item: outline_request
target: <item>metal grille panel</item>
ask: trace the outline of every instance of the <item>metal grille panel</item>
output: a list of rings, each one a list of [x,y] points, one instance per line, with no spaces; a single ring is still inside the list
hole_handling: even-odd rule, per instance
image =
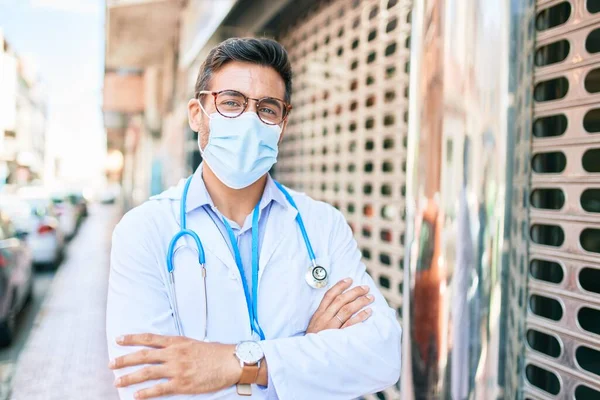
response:
[[[532,124],[531,192],[528,199],[531,217],[529,275],[527,302],[527,331],[524,336],[526,344],[525,397],[534,399],[573,398],[579,400],[600,398],[600,291],[596,282],[600,274],[600,149],[600,137],[597,133],[600,116],[596,111],[600,102],[600,51],[600,15],[588,12],[599,5],[595,0],[538,1],[536,15],[536,44],[534,97],[534,114]]]
[[[327,201],[343,212],[353,230],[368,270],[390,303],[401,315],[402,299],[404,232],[404,207],[410,40],[410,2],[405,0],[337,0],[321,6],[300,20],[279,38],[288,50],[294,67],[294,107],[280,151],[277,173],[279,179],[294,188],[306,192],[314,198]],[[373,398],[399,399],[399,387],[393,387]]]

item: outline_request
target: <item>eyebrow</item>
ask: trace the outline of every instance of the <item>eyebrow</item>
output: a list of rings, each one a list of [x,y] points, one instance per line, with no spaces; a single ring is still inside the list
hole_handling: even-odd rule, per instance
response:
[[[280,104],[275,98],[271,97],[263,97],[263,102],[276,106],[278,106],[278,108],[282,108],[280,107]]]

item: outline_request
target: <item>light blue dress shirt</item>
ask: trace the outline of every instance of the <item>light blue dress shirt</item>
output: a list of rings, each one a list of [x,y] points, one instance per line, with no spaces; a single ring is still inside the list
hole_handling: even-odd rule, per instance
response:
[[[214,204],[207,190],[203,180],[199,180],[190,190],[194,190],[195,195],[198,196],[198,206],[203,208],[209,215],[221,233],[223,239],[227,244],[232,254],[235,257],[232,245],[222,218],[225,218],[230,225],[236,238],[242,261],[245,277],[248,284],[249,294],[252,295],[252,212],[247,216],[241,228],[236,222],[224,217]],[[283,205],[286,200],[284,196],[275,184],[270,175],[268,175],[263,195],[260,201],[258,226],[259,234],[259,253],[263,241],[266,223],[269,217],[272,202],[277,202]],[[198,169],[202,171],[202,164]]]

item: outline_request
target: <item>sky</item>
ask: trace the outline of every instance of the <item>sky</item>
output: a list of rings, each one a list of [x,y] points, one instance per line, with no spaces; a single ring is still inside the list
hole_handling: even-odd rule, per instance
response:
[[[101,109],[104,62],[104,0],[0,0],[0,27],[6,39],[18,55],[34,65],[45,87],[48,106],[47,137],[48,152],[61,158],[61,171],[66,179],[72,182],[99,178],[104,164],[106,148]]]

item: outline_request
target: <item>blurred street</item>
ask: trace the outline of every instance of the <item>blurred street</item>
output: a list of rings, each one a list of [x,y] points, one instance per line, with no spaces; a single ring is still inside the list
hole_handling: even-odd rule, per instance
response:
[[[55,271],[43,271],[35,274],[34,281],[34,289],[32,301],[26,307],[17,319],[15,337],[12,346],[0,350],[0,399],[7,399],[10,392],[10,388],[16,365],[19,356],[24,348],[34,326],[39,320],[36,321],[36,317],[41,308],[49,289],[52,285],[55,275]]]
[[[3,398],[35,400],[68,399],[84,398],[108,400],[118,398],[112,384],[112,374],[107,367],[108,359],[105,341],[105,311],[110,240],[112,229],[118,218],[116,208],[109,206],[91,206],[89,216],[82,225],[78,234],[68,246],[63,264],[59,268],[53,280],[53,273],[36,274],[34,300],[21,319],[17,342],[12,348],[1,353],[2,365],[2,378],[4,382]],[[12,382],[12,393],[7,397],[6,389],[10,381],[10,375],[14,375]],[[19,352],[21,352],[17,366],[12,366]],[[35,320],[31,320],[39,308]],[[22,342],[29,337],[23,348]]]

